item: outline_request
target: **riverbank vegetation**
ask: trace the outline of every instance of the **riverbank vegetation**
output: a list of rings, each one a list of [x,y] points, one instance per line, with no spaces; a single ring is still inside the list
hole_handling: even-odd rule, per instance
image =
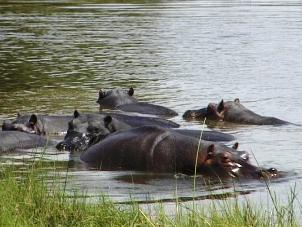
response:
[[[64,191],[64,184],[57,184],[58,175],[50,176],[40,172],[36,164],[32,166],[21,170],[22,173],[14,167],[0,170],[0,226],[233,226],[299,226],[299,221],[294,211],[293,203],[295,199],[295,193],[291,195],[288,203],[286,206],[278,204],[274,201],[274,209],[270,210],[248,201],[243,202],[226,200],[213,201],[211,205],[206,205],[202,206],[198,205],[198,201],[189,204],[184,204],[180,202],[175,202],[176,208],[173,215],[169,214],[165,211],[163,203],[158,203],[154,205],[154,210],[150,213],[140,205],[134,202],[129,205],[116,204],[109,199],[103,196],[99,196],[99,201],[92,203],[85,199],[83,192],[75,192],[72,196]]]

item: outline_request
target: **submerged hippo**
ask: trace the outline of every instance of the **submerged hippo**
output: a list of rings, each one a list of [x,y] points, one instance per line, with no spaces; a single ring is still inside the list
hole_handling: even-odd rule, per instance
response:
[[[121,110],[127,112],[133,112],[152,115],[172,117],[178,115],[175,111],[165,107],[144,102],[140,102],[136,99],[133,97],[134,91],[133,87],[128,90],[129,91],[125,91],[120,89],[116,89],[110,90],[105,92],[101,90],[99,92],[99,96],[97,101],[100,105],[100,109],[116,109]]]
[[[100,114],[81,114],[77,111],[74,112],[74,117],[68,124],[68,128],[67,133],[63,141],[56,146],[58,150],[67,150],[71,151],[76,150],[86,150],[88,146],[97,142],[101,140],[110,134],[116,131],[125,130],[134,127],[138,127],[146,125],[155,125],[160,126],[166,128],[170,128],[179,127],[179,125],[171,121],[165,119],[150,117],[137,116],[133,116],[117,113],[106,113],[104,112]]]
[[[202,120],[206,118],[207,120],[222,121],[242,124],[261,125],[275,125],[288,124],[289,122],[284,121],[274,117],[261,116],[248,109],[241,104],[238,98],[233,101],[229,101],[225,102],[222,100],[219,104],[211,103],[208,106],[208,107],[197,110],[189,110],[184,113],[183,118],[187,120],[191,120],[194,119],[198,120]]]
[[[163,172],[194,174],[195,170],[198,174],[211,175],[222,177],[233,176],[231,177],[239,176],[255,178],[268,177],[276,176],[278,173],[276,169],[264,169],[256,167],[249,163],[248,156],[246,152],[236,150],[237,143],[233,149],[217,143],[200,140],[193,137],[185,136],[170,130],[155,126],[144,126],[137,128],[118,132],[106,138],[102,141],[92,146],[85,152],[81,156],[81,160],[89,166],[103,170],[135,170],[140,171]]]
[[[27,149],[40,147],[44,147],[44,146],[53,144],[53,142],[49,141],[48,140],[38,135],[23,132],[15,131],[0,131],[0,153],[5,152],[11,152],[16,151],[19,149]]]
[[[30,115],[18,115],[18,116],[15,120],[11,121],[4,121],[2,128],[3,131],[19,131],[31,133],[40,135],[53,134],[62,134],[66,133],[67,129],[67,123],[73,118],[70,114],[69,116],[57,115],[44,115],[32,114]]]
[[[79,113],[75,111],[75,115],[73,120],[69,122],[69,127],[66,135],[63,141],[57,144],[57,150],[84,151],[90,146],[102,140],[109,135],[116,132],[123,130],[127,130],[131,128],[136,127],[147,125],[156,125],[157,120],[152,124],[143,120],[131,125],[121,121],[114,115],[109,115],[105,116],[100,119],[95,119],[92,117],[96,115],[90,115],[90,119],[88,114],[83,116],[85,117],[81,117]],[[175,132],[200,139],[212,141],[231,141],[235,139],[232,135],[220,132],[214,131],[189,130],[187,129],[172,129],[172,128],[168,130],[175,130]],[[139,119],[138,117],[133,119]]]

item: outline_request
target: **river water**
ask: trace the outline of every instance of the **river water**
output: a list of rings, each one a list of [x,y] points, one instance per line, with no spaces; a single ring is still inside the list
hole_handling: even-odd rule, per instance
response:
[[[240,98],[242,104],[260,114],[274,116],[298,124],[302,124],[302,50],[302,2],[297,0],[289,1],[234,1],[230,0],[204,1],[83,1],[79,0],[61,1],[52,0],[48,1],[6,1],[0,0],[0,121],[15,117],[17,112],[57,114],[72,114],[75,109],[87,112],[98,112],[96,101],[98,89],[124,88],[135,87],[135,95],[138,99],[169,107],[177,111],[180,115],[172,119],[186,128],[203,129],[202,122],[185,122],[181,117],[185,110],[200,108],[211,102]],[[2,165],[21,165],[30,163],[34,159],[41,159],[46,163],[57,159],[56,166],[68,191],[81,191],[92,197],[102,194],[109,195],[114,201],[123,202],[131,200],[142,201],[152,201],[160,199],[168,201],[177,197],[188,200],[195,196],[201,201],[209,201],[211,195],[225,195],[229,192],[236,197],[266,203],[269,198],[265,182],[256,181],[239,181],[205,186],[202,178],[197,178],[195,190],[192,178],[179,175],[175,176],[167,174],[159,175],[136,172],[111,172],[89,171],[81,167],[74,157],[51,149],[42,154],[30,151],[19,154],[5,154],[0,157]],[[286,201],[291,191],[295,188],[298,199],[301,199],[302,155],[302,127],[294,125],[285,126],[231,126],[214,129],[230,133],[236,136],[241,148],[247,150],[251,153],[253,163],[265,167],[274,167],[286,173],[284,177],[269,183],[269,187],[277,196]]]

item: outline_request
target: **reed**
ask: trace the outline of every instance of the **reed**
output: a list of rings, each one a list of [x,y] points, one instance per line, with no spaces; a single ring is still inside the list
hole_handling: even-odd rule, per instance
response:
[[[238,199],[213,201],[210,205],[201,205],[195,202],[193,207],[191,203],[183,203],[176,200],[176,210],[173,215],[167,213],[164,208],[165,203],[157,202],[154,206],[155,214],[150,214],[139,204],[132,202],[128,205],[124,205],[116,204],[105,196],[100,195],[97,203],[90,203],[84,192],[75,192],[72,194],[64,192],[64,186],[58,186],[58,175],[54,174],[49,180],[49,175],[41,173],[41,164],[37,163],[22,171],[22,174],[13,167],[1,170],[0,181],[0,226],[233,226],[301,226],[293,205],[297,199],[295,189],[292,188],[287,205],[279,205],[276,198],[274,202],[274,210],[269,210],[260,204],[254,204],[246,199],[243,203],[237,200]],[[272,200],[276,196],[271,196]]]

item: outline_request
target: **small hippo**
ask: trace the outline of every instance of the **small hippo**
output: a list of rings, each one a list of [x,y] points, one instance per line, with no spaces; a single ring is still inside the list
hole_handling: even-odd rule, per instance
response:
[[[44,146],[53,144],[53,142],[49,141],[43,137],[37,135],[24,132],[16,131],[0,131],[0,153],[17,151],[20,149],[27,149],[40,147],[44,147]]]
[[[158,172],[163,172],[193,174],[196,172],[204,175],[224,177],[243,177],[250,178],[273,177],[278,175],[277,169],[264,169],[256,167],[249,163],[249,158],[246,152],[236,150],[237,144],[232,148],[216,143],[200,140],[193,137],[186,136],[167,129],[156,126],[144,126],[141,127],[115,133],[96,144],[88,148],[87,151],[81,154],[81,160],[89,166],[95,168],[102,170],[128,170]]]
[[[257,114],[243,106],[240,102],[238,98],[233,101],[229,101],[225,102],[222,100],[219,104],[211,103],[208,106],[208,107],[197,110],[189,110],[184,113],[183,118],[187,120],[191,120],[194,119],[198,120],[202,120],[206,118],[206,120],[221,121],[241,124],[260,125],[277,125],[288,124],[289,122],[281,120],[277,118],[273,117],[262,116]]]
[[[176,116],[178,115],[175,111],[165,107],[144,102],[140,102],[136,99],[133,97],[134,91],[135,90],[131,87],[128,91],[125,91],[120,89],[116,89],[110,90],[105,92],[101,90],[99,92],[99,96],[97,101],[100,105],[100,110],[105,109],[116,109],[121,110],[127,112],[133,112],[152,115],[170,117]]]

